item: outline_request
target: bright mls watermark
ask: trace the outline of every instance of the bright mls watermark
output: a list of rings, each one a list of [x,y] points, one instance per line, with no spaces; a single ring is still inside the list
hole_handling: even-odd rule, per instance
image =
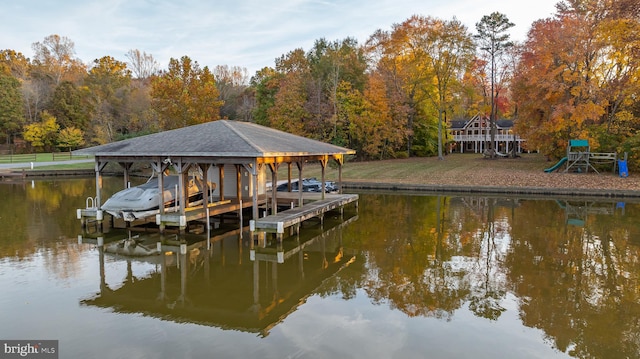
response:
[[[58,359],[59,350],[58,349],[58,340],[0,340],[0,359],[17,358],[37,358]]]

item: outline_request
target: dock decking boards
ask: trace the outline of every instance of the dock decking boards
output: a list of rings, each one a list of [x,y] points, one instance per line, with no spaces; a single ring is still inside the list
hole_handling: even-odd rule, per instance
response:
[[[320,216],[331,210],[342,207],[349,203],[357,202],[358,198],[358,194],[342,194],[340,195],[329,195],[324,199],[319,200],[307,203],[300,207],[296,207],[252,221],[250,226],[252,231],[268,231],[283,234],[285,229],[314,217]]]

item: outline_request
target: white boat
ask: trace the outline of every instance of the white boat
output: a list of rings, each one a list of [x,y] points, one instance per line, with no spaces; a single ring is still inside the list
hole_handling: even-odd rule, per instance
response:
[[[119,191],[109,198],[100,208],[116,218],[122,218],[127,221],[133,221],[137,219],[148,217],[159,213],[160,193],[158,183],[158,177],[154,176],[144,184]],[[163,189],[162,197],[166,212],[178,211],[179,205],[179,201],[175,201],[179,196],[179,191],[178,187],[179,179],[178,175],[168,175],[163,178]],[[202,204],[202,196],[203,182],[194,177],[190,176],[184,185],[187,186],[189,199],[186,207]],[[215,189],[215,184],[210,183],[209,190]]]
[[[105,251],[109,253],[138,257],[157,255],[161,253],[156,247],[152,247],[142,243],[136,238],[139,236],[130,237],[130,238],[111,243],[105,246]]]

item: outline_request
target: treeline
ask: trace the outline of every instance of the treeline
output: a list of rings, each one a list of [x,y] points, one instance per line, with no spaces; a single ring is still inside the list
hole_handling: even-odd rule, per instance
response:
[[[639,136],[636,129],[640,128],[640,12],[635,1],[566,0],[559,3],[554,17],[534,22],[524,44],[509,42],[509,30],[513,25],[505,15],[495,12],[479,19],[474,34],[456,19],[448,20],[416,15],[385,30],[377,30],[363,45],[351,38],[332,41],[318,39],[310,50],[294,49],[275,60],[275,66],[262,69],[250,77],[245,68],[227,66],[203,67],[188,56],[170,60],[168,68],[161,70],[152,55],[133,49],[126,54],[127,63],[105,56],[86,65],[76,58],[72,40],[54,34],[33,45],[33,60],[11,50],[0,51],[0,130],[9,144],[26,142],[37,149],[76,148],[224,118],[257,123],[357,150],[359,159],[378,159],[417,156],[441,155],[448,149],[447,122],[480,114],[489,117],[493,126],[497,118],[515,119],[516,131],[527,140],[526,147],[556,157],[562,157],[569,139],[589,139],[593,151],[629,153],[631,166],[640,166]]]

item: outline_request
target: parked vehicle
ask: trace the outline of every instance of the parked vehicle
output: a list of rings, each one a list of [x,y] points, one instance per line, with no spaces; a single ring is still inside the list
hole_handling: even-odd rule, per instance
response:
[[[303,192],[322,192],[323,187],[326,193],[337,192],[338,188],[334,181],[325,181],[324,186],[321,181],[319,181],[315,178],[305,178],[302,183],[303,185]],[[277,187],[277,191],[283,192],[288,191],[288,182],[283,182],[285,183],[280,183]],[[291,191],[296,193],[299,189],[298,180],[291,181]]]

